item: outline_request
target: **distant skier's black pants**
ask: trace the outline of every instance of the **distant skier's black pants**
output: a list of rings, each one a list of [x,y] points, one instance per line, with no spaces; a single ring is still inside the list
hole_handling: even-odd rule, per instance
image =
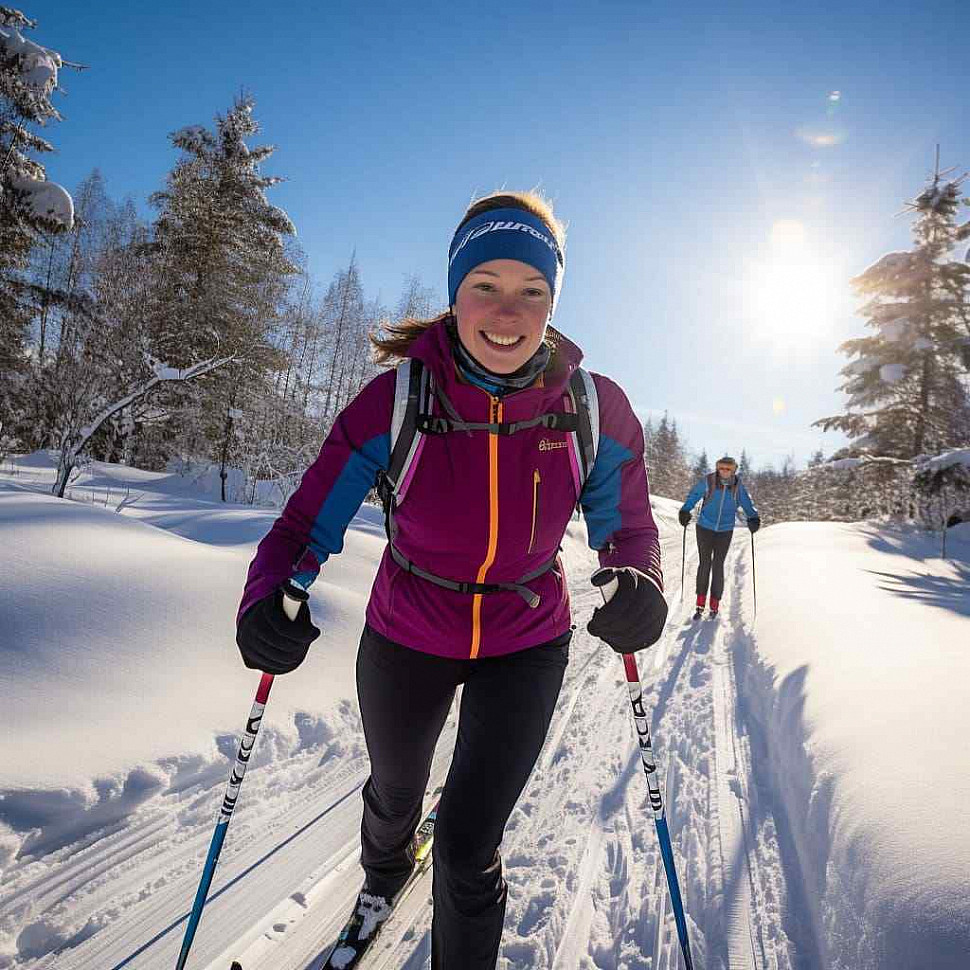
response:
[[[710,585],[710,594],[713,599],[721,600],[724,586],[724,563],[733,535],[733,530],[723,531],[709,530],[698,525],[696,529],[696,539],[699,552],[699,563],[696,584],[696,592],[698,596],[706,596]]]
[[[433,852],[432,970],[495,970],[504,919],[507,891],[498,850],[508,819],[526,783],[545,739],[568,661],[569,633],[553,642],[500,657],[471,660],[441,658],[398,645],[365,626],[357,659],[357,688],[372,773],[363,790],[362,859],[369,891],[390,896],[404,883],[412,867],[410,842],[419,820],[435,747],[459,684],[463,684],[457,740],[438,811]]]

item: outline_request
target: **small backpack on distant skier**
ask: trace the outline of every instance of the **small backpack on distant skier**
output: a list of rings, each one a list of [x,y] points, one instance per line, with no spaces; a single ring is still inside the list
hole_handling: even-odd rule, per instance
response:
[[[706,489],[702,504],[702,509],[713,495],[717,487],[717,473],[713,472],[706,475]],[[730,490],[733,499],[737,506],[738,500],[738,493],[741,482],[741,477],[737,472],[734,476],[735,480]]]

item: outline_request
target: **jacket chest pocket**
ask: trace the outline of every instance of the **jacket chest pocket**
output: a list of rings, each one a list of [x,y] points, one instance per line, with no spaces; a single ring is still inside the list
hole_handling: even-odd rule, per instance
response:
[[[528,514],[520,519],[520,549],[528,555],[539,553],[551,555],[559,545],[575,506],[576,496],[567,454],[563,451],[555,457],[561,460],[547,461],[543,460],[528,462],[525,475],[518,478],[520,493],[518,501],[528,510]]]
[[[531,553],[535,546],[536,530],[540,512],[541,490],[541,474],[539,468],[533,469],[532,493],[532,503],[531,526],[529,541],[527,552]]]

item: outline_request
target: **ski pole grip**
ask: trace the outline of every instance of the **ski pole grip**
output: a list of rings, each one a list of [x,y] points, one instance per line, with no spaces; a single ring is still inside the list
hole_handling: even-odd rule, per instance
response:
[[[617,578],[613,578],[603,586],[599,587],[604,603],[608,603],[616,592],[619,585]],[[600,571],[598,570],[593,573],[594,576]]]
[[[618,580],[614,578],[608,584],[601,588],[601,594],[605,603],[608,603],[616,592],[619,585]]]
[[[285,614],[292,621],[296,621],[301,605],[309,599],[309,595],[307,591],[292,581],[288,581],[282,588],[283,596],[283,609]]]

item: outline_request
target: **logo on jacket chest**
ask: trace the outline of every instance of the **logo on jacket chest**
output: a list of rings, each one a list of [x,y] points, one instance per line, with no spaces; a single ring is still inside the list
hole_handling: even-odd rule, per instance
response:
[[[538,448],[540,452],[545,452],[568,448],[568,441],[564,439],[562,440],[556,440],[545,438],[543,438],[539,441]]]

